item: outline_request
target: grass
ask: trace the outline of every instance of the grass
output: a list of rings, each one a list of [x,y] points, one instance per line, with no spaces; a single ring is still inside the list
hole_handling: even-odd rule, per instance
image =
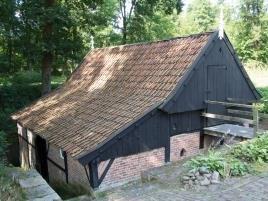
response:
[[[25,195],[21,188],[20,189],[19,185],[14,182],[9,175],[10,170],[11,169],[2,165],[1,164],[0,171],[0,200],[18,201],[22,201],[26,200]]]

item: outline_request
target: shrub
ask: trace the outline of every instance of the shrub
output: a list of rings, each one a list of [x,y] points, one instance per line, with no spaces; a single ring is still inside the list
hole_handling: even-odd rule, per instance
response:
[[[13,201],[22,201],[26,200],[26,196],[21,187],[14,181],[10,175],[13,170],[12,168],[4,166],[0,166],[0,200]]]
[[[249,166],[248,164],[237,159],[233,159],[235,160],[230,160],[229,165],[230,163],[230,170],[229,175],[232,176],[242,176],[246,174],[247,173],[249,173],[250,169],[249,171]]]
[[[16,74],[13,78],[4,75],[0,77],[0,129],[4,131],[9,134],[16,132],[16,126],[14,122],[10,120],[10,115],[20,109],[28,105],[33,101],[37,99],[41,96],[41,82],[40,84],[41,76],[39,73],[31,71],[25,71]],[[57,87],[64,81],[65,77],[52,77],[57,81],[52,83],[52,89]]]
[[[265,88],[260,88],[258,89],[261,94],[263,97],[260,104],[259,103],[260,107],[260,112],[264,113],[268,113],[268,87],[263,87]]]
[[[210,152],[206,155],[201,155],[196,157],[192,159],[188,162],[185,164],[191,169],[197,170],[197,169],[201,167],[205,167],[212,172],[215,171],[219,172],[219,173],[221,177],[238,176],[242,176],[250,172],[249,164],[238,159],[230,157],[228,154],[225,154],[218,151],[219,152],[213,151],[208,151]]]
[[[220,175],[224,177],[225,176],[225,172],[226,162],[223,156],[218,152],[209,151],[208,155],[202,155],[197,157],[190,160],[187,164],[191,169],[197,169],[201,167],[206,167],[211,171],[216,171],[220,173]]]
[[[235,146],[231,151],[231,153],[235,158],[243,160],[249,162],[268,162],[268,133],[261,135],[256,138],[249,141],[247,141],[241,144],[241,143]]]
[[[41,73],[34,71],[20,71],[22,72],[17,72],[13,77],[12,83],[22,84],[29,83],[40,83],[41,81]]]
[[[2,165],[6,155],[5,156],[7,147],[8,146],[6,133],[2,131],[0,131],[0,164]]]

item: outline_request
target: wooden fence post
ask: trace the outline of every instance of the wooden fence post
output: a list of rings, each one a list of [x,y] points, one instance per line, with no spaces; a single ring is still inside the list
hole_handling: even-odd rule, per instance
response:
[[[258,131],[259,127],[259,118],[258,109],[255,103],[253,109],[252,107],[253,117],[253,122],[254,122],[253,127],[254,131],[253,129],[254,138],[255,137]]]

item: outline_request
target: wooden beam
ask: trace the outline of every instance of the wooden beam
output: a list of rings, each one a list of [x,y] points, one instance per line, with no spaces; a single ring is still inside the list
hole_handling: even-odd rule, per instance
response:
[[[64,167],[65,171],[66,183],[68,184],[69,183],[68,178],[68,163],[67,158],[67,154],[64,150],[64,163],[65,169]]]
[[[210,104],[216,104],[226,106],[234,106],[244,108],[248,108],[252,109],[254,107],[251,105],[236,103],[232,103],[228,102],[218,101],[205,100],[205,103]]]
[[[243,104],[252,104],[256,102],[258,100],[248,100],[236,98],[227,98],[227,101],[232,102]]]
[[[207,118],[218,119],[223,120],[236,122],[241,123],[247,123],[253,125],[254,123],[254,121],[249,119],[241,118],[237,117],[233,117],[229,116],[216,114],[208,113],[202,113],[202,117],[203,116]]]
[[[94,189],[98,187],[99,186],[98,177],[98,164],[96,160],[94,160],[89,163],[90,179],[90,183],[92,188]]]
[[[253,117],[253,113],[250,111],[237,110],[231,109],[227,109],[227,112],[231,114],[235,114],[240,115],[249,116]]]
[[[89,169],[89,165],[88,165],[84,166],[84,167],[88,181],[89,181],[89,184],[91,184],[90,181],[89,174],[87,170],[87,166]]]
[[[50,158],[48,157],[47,156],[47,160],[59,169],[64,172],[65,172],[65,169],[58,164]]]
[[[105,169],[100,177],[98,181],[99,186],[105,177],[108,171],[113,163],[115,159],[116,158],[111,158],[113,159],[110,159],[106,167],[105,168]]]
[[[168,162],[170,162],[170,137],[168,137],[168,141],[165,147],[165,160],[166,164]]]
[[[258,109],[259,108],[255,107],[253,109],[253,116],[254,128],[253,126],[254,130],[253,133],[254,131],[254,135],[255,137],[257,133],[259,128],[259,118]]]
[[[253,118],[253,112],[249,111],[236,110],[232,109],[227,109],[227,112],[233,114],[243,115],[248,116],[252,116]],[[268,114],[258,112],[259,119],[260,118],[268,118]]]

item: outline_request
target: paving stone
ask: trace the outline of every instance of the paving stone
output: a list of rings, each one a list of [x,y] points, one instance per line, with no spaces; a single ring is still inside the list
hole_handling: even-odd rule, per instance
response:
[[[60,196],[55,192],[41,176],[35,169],[24,172],[22,172],[18,171],[13,174],[15,178],[15,179],[22,188],[26,195],[27,200],[36,201],[52,201],[61,200]]]
[[[36,186],[42,185],[46,185],[46,183],[44,179],[40,176],[34,176],[36,177],[25,178],[27,179],[23,178],[25,179],[19,179],[19,185],[23,188],[30,188]]]
[[[202,187],[195,190],[188,190],[172,185],[165,185],[153,182],[144,184],[130,186],[129,188],[120,189],[115,189],[103,198],[96,199],[96,201],[122,201],[120,200],[129,201],[193,201],[254,201],[268,201],[268,174],[257,176],[250,176],[238,178],[231,178],[224,181],[217,185],[211,185],[208,187]]]
[[[54,194],[55,193],[53,189],[50,186],[46,185],[40,185],[38,186],[37,186],[30,188],[25,189],[26,194],[29,199],[40,198],[50,195]]]

